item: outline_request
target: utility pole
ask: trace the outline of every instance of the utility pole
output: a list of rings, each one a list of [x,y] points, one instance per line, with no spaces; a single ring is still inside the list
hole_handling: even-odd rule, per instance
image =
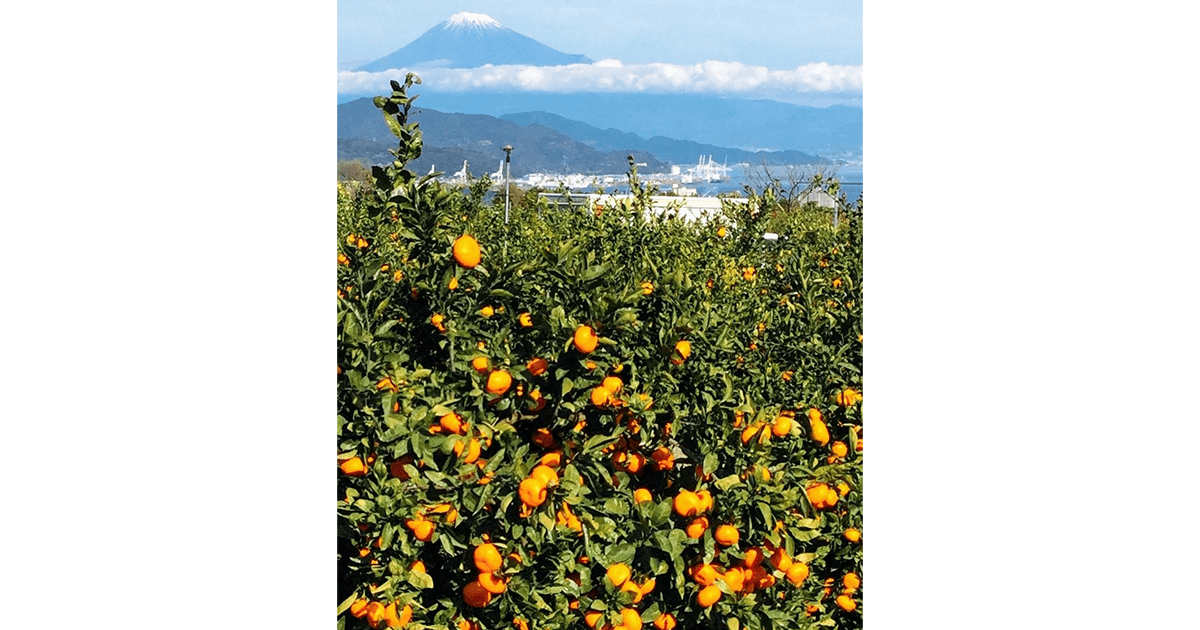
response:
[[[505,161],[505,224],[509,224],[509,219],[510,199],[509,195],[510,183],[510,159],[513,148],[510,144],[502,147],[506,154]]]

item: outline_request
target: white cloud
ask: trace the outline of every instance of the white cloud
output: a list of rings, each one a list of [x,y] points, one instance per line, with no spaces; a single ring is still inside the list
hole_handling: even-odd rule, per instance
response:
[[[558,66],[487,65],[470,69],[456,69],[429,67],[412,69],[434,90],[451,92],[501,90],[562,92],[699,93],[771,98],[788,100],[821,94],[861,94],[863,86],[863,66],[831,65],[823,62],[803,65],[791,70],[771,70],[766,67],[712,60],[692,65],[657,63],[626,65],[612,58],[593,63]],[[344,71],[338,73],[338,94],[374,93],[390,79],[402,80],[408,68],[375,73]]]

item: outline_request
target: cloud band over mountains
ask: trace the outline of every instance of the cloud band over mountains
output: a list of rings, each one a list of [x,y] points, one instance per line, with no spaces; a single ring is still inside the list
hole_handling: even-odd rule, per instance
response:
[[[736,94],[747,97],[790,98],[806,95],[834,93],[861,93],[863,88],[863,66],[831,65],[823,62],[806,64],[791,70],[772,70],[765,67],[713,60],[691,65],[680,65],[664,63],[624,64],[617,60],[608,59],[589,64],[549,66],[503,65],[461,69],[431,67],[372,72],[343,71],[338,73],[338,94],[374,93],[389,79],[402,80],[406,70],[414,71],[428,84],[439,91],[457,92],[476,91],[607,92],[666,93],[709,93]]]

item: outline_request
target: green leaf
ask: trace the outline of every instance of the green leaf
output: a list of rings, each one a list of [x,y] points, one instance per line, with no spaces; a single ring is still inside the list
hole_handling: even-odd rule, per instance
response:
[[[702,468],[704,473],[706,476],[712,474],[716,469],[718,465],[718,458],[715,452],[710,452],[705,455]]]
[[[357,590],[339,604],[337,608],[337,614],[340,615],[349,608],[352,603],[358,599],[358,595]]]

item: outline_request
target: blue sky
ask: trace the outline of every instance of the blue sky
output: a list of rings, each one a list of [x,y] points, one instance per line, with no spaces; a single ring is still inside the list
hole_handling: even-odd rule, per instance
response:
[[[514,2],[475,0],[466,2],[420,3],[395,0],[340,0],[338,4],[337,43],[340,92],[348,92],[360,83],[378,83],[377,78],[355,80],[346,71],[395,51],[457,12],[484,13],[509,28],[566,53],[586,55],[600,64],[564,72],[541,74],[531,81],[513,84],[516,89],[588,90],[604,84],[614,91],[700,92],[714,89],[743,96],[797,102],[820,100],[861,104],[863,45],[862,1],[775,0],[747,3],[672,0],[655,2],[621,0],[598,3],[573,0]],[[441,85],[469,89],[474,85],[496,83],[495,72],[483,78],[478,71],[438,77]]]

